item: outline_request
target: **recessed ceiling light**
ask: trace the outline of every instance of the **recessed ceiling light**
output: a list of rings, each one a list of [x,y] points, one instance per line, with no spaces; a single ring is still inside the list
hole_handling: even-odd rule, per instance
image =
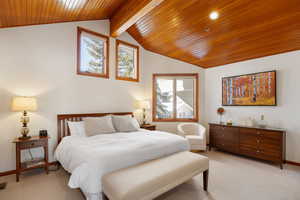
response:
[[[215,11],[214,11],[212,12],[211,12],[209,16],[211,20],[214,20],[218,19],[219,15],[219,13]]]

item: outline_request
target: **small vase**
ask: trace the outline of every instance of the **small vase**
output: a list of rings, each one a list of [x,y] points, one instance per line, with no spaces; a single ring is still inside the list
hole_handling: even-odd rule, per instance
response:
[[[258,121],[258,126],[262,128],[263,128],[267,127],[267,123],[265,119],[264,115],[261,115],[261,118],[259,122]]]

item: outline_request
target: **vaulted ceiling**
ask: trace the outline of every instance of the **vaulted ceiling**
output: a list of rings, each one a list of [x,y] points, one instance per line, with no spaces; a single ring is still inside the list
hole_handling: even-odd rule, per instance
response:
[[[0,28],[17,26],[86,20],[111,19],[111,35],[115,37],[126,31],[140,43],[146,49],[170,57],[203,67],[207,68],[226,64],[300,49],[300,0],[294,0],[0,0]],[[209,15],[213,11],[219,12],[219,18],[215,20],[210,20]]]

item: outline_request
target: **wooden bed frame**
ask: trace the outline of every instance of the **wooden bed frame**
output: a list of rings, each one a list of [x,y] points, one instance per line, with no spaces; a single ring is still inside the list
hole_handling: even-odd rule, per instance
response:
[[[108,115],[132,115],[133,117],[133,113],[131,112],[119,112],[115,113],[98,113],[80,114],[63,114],[57,115],[57,129],[58,133],[57,137],[58,143],[59,144],[63,137],[69,136],[70,134],[70,132],[67,123],[69,121],[81,121],[86,117],[102,117]]]

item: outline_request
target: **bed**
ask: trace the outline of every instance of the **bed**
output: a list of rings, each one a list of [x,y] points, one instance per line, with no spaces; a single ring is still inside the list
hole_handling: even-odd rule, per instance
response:
[[[85,196],[87,200],[102,200],[102,189],[101,180],[102,176],[110,172],[136,165],[148,161],[168,156],[178,152],[189,150],[189,145],[186,139],[171,133],[156,131],[151,131],[143,129],[133,132],[120,132],[108,134],[102,134],[90,137],[81,138],[74,136],[70,136],[70,131],[67,125],[67,121],[81,121],[86,117],[100,117],[108,115],[133,115],[129,111],[122,113],[105,113],[83,114],[76,114],[58,115],[57,119],[58,125],[58,145],[55,151],[55,157],[59,162],[63,168],[71,174],[68,185],[72,188],[79,188]]]

